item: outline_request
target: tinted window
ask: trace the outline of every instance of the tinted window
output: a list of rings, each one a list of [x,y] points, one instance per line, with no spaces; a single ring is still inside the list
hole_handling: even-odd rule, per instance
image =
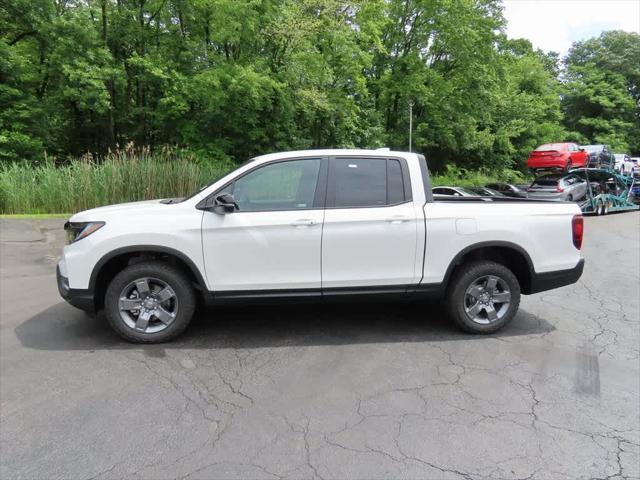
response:
[[[602,145],[583,145],[582,148],[584,148],[588,153],[598,152],[602,151]]]
[[[328,206],[343,207],[369,207],[382,206],[404,202],[407,197],[401,165],[399,161],[395,160],[363,158],[337,158],[332,161],[330,169]]]
[[[405,195],[404,184],[401,166],[398,160],[391,159],[387,161],[387,171],[388,193],[387,204],[393,204],[400,203],[405,200]]]
[[[240,211],[258,211],[308,209],[313,207],[314,199],[321,159],[306,159],[275,163],[261,167],[247,174],[234,182],[232,189],[233,194]]]
[[[542,145],[535,149],[535,151],[564,151],[565,149],[565,144],[559,143],[555,143],[557,144],[546,144]]]
[[[437,187],[433,189],[433,193],[435,194],[446,195],[456,195],[455,191],[451,189],[442,187]]]
[[[537,179],[533,182],[532,186],[556,186],[558,183],[560,179],[559,177],[547,176],[549,177],[541,177]]]

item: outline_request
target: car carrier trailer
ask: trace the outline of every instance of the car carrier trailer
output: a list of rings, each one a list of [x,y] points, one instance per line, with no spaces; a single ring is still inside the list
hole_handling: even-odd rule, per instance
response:
[[[621,175],[609,169],[585,168],[570,169],[571,173],[585,179],[587,183],[587,194],[583,201],[579,202],[580,209],[586,214],[605,215],[611,212],[639,210],[640,206],[633,204],[632,192],[634,185],[638,180],[633,176],[630,177]]]

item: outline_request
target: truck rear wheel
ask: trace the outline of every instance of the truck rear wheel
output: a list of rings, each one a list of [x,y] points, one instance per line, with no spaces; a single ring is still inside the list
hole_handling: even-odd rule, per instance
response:
[[[446,306],[450,317],[465,331],[477,334],[487,334],[495,332],[503,327],[513,318],[519,307],[521,292],[519,282],[513,273],[503,265],[492,261],[476,261],[459,267],[453,277],[447,291]]]
[[[144,262],[129,266],[117,274],[108,286],[105,297],[105,311],[107,319],[112,328],[125,340],[136,343],[158,343],[171,340],[180,335],[191,321],[196,305],[196,301],[192,285],[189,279],[181,270],[162,262]]]

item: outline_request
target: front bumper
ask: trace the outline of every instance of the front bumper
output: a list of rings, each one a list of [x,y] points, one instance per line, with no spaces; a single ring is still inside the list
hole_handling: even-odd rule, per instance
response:
[[[56,276],[59,293],[63,299],[73,306],[89,313],[95,312],[94,292],[88,289],[70,289],[68,279],[61,274],[60,267],[56,266]]]
[[[584,265],[584,260],[582,257],[576,266],[570,269],[533,274],[531,281],[531,287],[527,293],[530,294],[537,293],[576,283],[583,273]]]

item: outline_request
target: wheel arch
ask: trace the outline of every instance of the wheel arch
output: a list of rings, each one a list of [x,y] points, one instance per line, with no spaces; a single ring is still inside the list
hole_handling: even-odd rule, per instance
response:
[[[199,290],[203,292],[207,290],[205,279],[193,260],[183,253],[170,247],[155,245],[135,245],[116,249],[103,256],[95,265],[90,276],[89,287],[90,291],[94,292],[94,300],[96,311],[101,309],[104,304],[104,297],[109,280],[125,267],[138,261],[149,260],[157,260],[166,262],[176,266],[186,273]]]
[[[523,294],[528,294],[531,290],[532,281],[535,271],[532,260],[527,252],[520,246],[511,242],[499,241],[489,241],[474,244],[467,246],[457,254],[450,263],[446,272],[443,283],[446,290],[452,277],[456,270],[468,262],[476,260],[492,260],[503,265],[511,270],[518,280]]]

